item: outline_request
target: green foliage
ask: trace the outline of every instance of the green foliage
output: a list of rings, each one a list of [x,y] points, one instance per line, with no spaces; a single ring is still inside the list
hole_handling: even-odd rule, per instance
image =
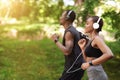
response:
[[[41,27],[46,25],[41,24],[43,23],[39,24],[35,23],[37,24],[28,24],[30,25],[26,24],[14,24],[10,25],[12,24],[1,25],[0,30],[0,35],[1,33],[0,37],[1,39],[4,38],[15,38],[19,39],[23,38],[27,38],[30,39],[28,38],[33,39],[35,38],[35,40],[38,36],[38,40],[41,36],[40,35],[45,33],[43,29],[42,31],[43,27]]]
[[[49,20],[53,22],[56,22],[54,21],[58,20],[59,16],[63,10],[63,4],[64,6],[63,0],[21,0],[23,1],[19,0],[9,0],[8,3],[8,5],[3,5],[6,4],[1,1],[0,2],[1,5],[0,10],[0,17],[10,18],[10,17],[18,19],[29,19],[30,22],[48,22]]]
[[[112,26],[112,28],[116,30],[115,38],[119,40],[120,40],[120,22],[119,24],[120,20],[120,12],[118,13],[114,11],[116,10],[110,10],[106,12],[102,15],[106,20],[105,22],[110,25]],[[107,19],[108,19],[108,20],[107,21]]]
[[[120,73],[120,70],[119,72],[120,68],[119,66],[120,64],[120,59],[116,58],[114,58],[110,60],[104,64],[103,65],[104,68],[108,76],[109,80],[119,80],[120,76],[119,77]]]
[[[55,21],[54,20],[58,20],[59,18],[59,16],[63,10],[63,5],[64,5],[62,0],[54,0],[56,1],[50,0],[37,0],[39,1],[34,0],[31,4],[32,10],[31,8],[32,12],[30,13],[30,17],[31,21],[35,21],[33,20],[43,22],[49,22],[47,21],[51,22],[50,21],[57,22]],[[58,9],[59,7],[59,11]]]
[[[113,42],[107,42],[107,44],[111,49],[116,57],[120,57],[120,49],[119,51],[120,44],[119,46],[120,42],[120,41],[117,41]]]
[[[120,41],[116,41],[114,42],[107,42],[107,44],[110,48],[112,51],[114,55],[114,58],[105,63],[104,66],[105,70],[106,70],[109,77],[109,80],[119,80],[120,70],[119,72],[120,68],[119,66],[120,64],[120,49],[119,51],[120,44],[119,46],[120,42]],[[116,77],[117,76],[119,77]]]
[[[120,30],[117,30],[116,35],[115,33],[115,37],[119,42],[120,40]]]
[[[83,25],[85,23],[86,19],[89,15],[94,15],[95,14],[94,9],[101,4],[98,4],[101,2],[98,0],[85,0],[82,5],[81,7],[82,7],[80,11],[79,9],[78,18],[81,17],[82,17],[82,23],[81,24]]]

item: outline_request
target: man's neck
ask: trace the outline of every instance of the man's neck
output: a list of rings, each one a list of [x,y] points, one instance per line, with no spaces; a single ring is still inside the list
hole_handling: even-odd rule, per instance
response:
[[[65,29],[65,30],[70,27],[71,24],[72,26],[72,23],[67,23],[63,25]]]

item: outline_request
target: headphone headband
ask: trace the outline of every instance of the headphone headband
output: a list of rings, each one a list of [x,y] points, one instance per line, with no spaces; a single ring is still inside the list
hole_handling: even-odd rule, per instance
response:
[[[97,21],[98,24],[101,18],[99,17]]]
[[[71,13],[72,13],[72,10],[70,10],[67,15],[67,18],[69,18]]]
[[[98,29],[99,27],[99,22],[101,18],[99,17],[97,21],[97,22],[94,23],[93,26],[94,29]]]

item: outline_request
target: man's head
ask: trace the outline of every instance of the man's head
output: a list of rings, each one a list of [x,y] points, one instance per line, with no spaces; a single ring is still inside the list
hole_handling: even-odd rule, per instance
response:
[[[63,12],[60,18],[60,24],[62,25],[66,23],[67,22],[73,23],[74,19],[75,21],[76,16],[75,12],[71,10],[67,10]]]

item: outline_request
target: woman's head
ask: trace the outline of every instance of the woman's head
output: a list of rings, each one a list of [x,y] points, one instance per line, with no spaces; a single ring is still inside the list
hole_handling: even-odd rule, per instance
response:
[[[94,30],[97,32],[100,32],[102,30],[103,22],[102,18],[101,18],[97,16],[90,16],[86,21],[86,26],[85,24],[86,29],[85,27],[85,32],[88,33]],[[95,29],[93,25],[95,24],[96,26],[98,23],[99,27],[98,28],[95,26],[96,27]]]

